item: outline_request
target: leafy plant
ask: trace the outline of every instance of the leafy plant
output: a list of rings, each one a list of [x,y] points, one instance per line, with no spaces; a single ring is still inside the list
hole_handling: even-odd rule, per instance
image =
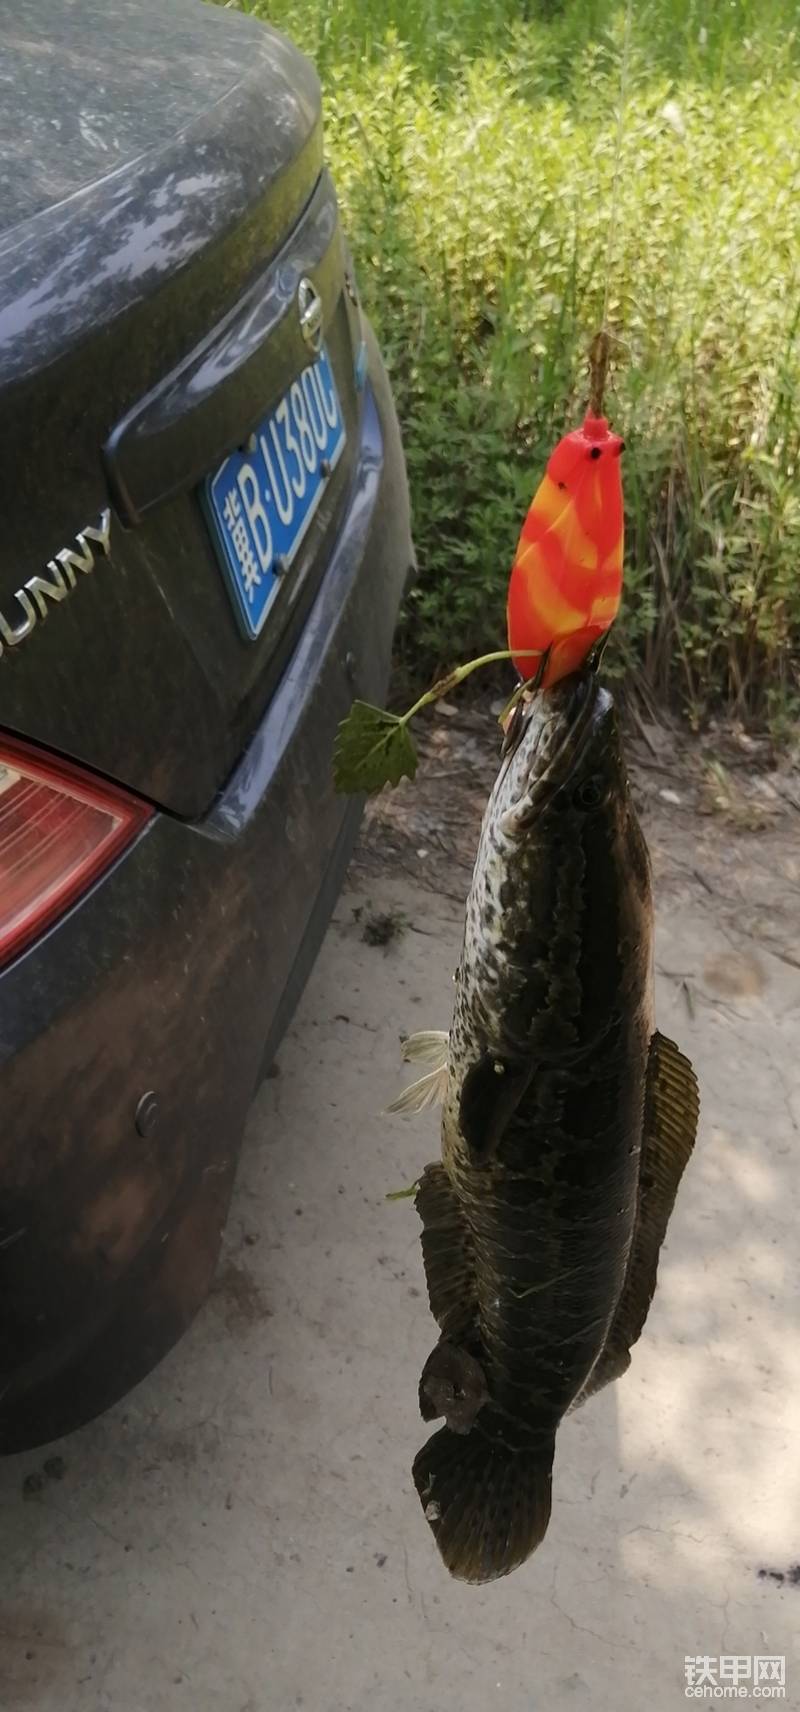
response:
[[[502,640],[504,592],[520,522],[553,443],[580,415],[586,399],[585,350],[601,319],[608,266],[609,320],[620,342],[607,398],[608,414],[625,435],[626,595],[614,642],[616,669],[637,673],[655,696],[678,698],[697,721],[715,701],[780,725],[800,695],[800,417],[800,167],[797,147],[800,53],[795,0],[728,0],[725,6],[702,6],[698,0],[636,0],[632,8],[617,199],[609,235],[625,13],[592,0],[259,0],[257,7],[313,53],[324,79],[327,145],[368,311],[376,323],[400,410],[411,482],[421,579],[408,601],[398,647],[408,675],[419,682]]]
[[[408,729],[410,721],[423,709],[446,695],[478,669],[510,658],[509,650],[500,650],[459,665],[420,696],[404,714],[399,715],[360,700],[354,702],[348,715],[339,725],[334,750],[334,785],[339,793],[377,792],[386,784],[397,785],[403,777],[414,779],[419,759]],[[510,698],[504,711],[510,712],[524,686],[520,685]],[[532,665],[542,657],[534,651],[530,651]]]

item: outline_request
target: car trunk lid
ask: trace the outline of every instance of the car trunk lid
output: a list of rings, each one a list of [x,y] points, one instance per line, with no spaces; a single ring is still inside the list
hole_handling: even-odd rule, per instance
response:
[[[309,360],[296,305],[300,280],[309,277],[321,300],[325,341],[339,393],[348,449],[354,440],[359,405],[353,377],[354,309],[342,288],[344,268],[335,197],[322,163],[319,91],[314,70],[281,36],[253,19],[188,0],[72,6],[42,18],[36,0],[22,0],[3,46],[7,99],[0,134],[0,455],[4,478],[4,530],[0,553],[0,726],[73,757],[182,816],[202,815],[230,773],[261,715],[304,619],[344,502],[350,457],[341,458],[258,641],[241,635],[202,509],[201,483],[279,399]]]

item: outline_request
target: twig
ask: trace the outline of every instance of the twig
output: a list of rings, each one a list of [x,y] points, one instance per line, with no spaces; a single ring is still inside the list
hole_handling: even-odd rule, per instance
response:
[[[603,402],[611,349],[611,336],[604,324],[592,340],[589,352],[590,386],[589,408],[594,416],[599,417],[603,416]]]
[[[629,697],[627,704],[628,710],[632,714],[634,721],[641,736],[649,749],[652,756],[658,760],[658,752],[649,734],[633,697]]]

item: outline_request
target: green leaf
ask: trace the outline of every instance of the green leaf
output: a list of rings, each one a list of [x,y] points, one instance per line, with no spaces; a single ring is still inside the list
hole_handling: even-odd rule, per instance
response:
[[[415,1180],[410,1186],[394,1191],[386,1192],[384,1198],[388,1202],[397,1202],[404,1199],[409,1199],[416,1196],[420,1186],[419,1180]]]
[[[357,699],[346,718],[340,723],[334,748],[334,784],[337,792],[347,794],[362,792],[375,793],[386,784],[397,785],[403,776],[413,779],[417,771],[418,755],[403,718]]]

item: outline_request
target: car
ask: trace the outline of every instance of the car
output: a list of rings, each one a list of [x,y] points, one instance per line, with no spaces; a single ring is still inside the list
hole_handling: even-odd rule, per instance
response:
[[[3,478],[0,616],[0,1448],[5,1454],[37,1446],[93,1418],[142,1378],[178,1338],[207,1294],[217,1259],[248,1107],[291,1016],[329,919],[355,837],[362,803],[334,795],[330,770],[335,729],[356,696],[375,701],[386,692],[395,619],[414,564],[404,455],[387,375],[363,309],[323,150],[319,81],[310,63],[280,34],[248,14],[185,0],[75,0],[67,7],[17,0],[4,29],[0,159],[0,430]]]

